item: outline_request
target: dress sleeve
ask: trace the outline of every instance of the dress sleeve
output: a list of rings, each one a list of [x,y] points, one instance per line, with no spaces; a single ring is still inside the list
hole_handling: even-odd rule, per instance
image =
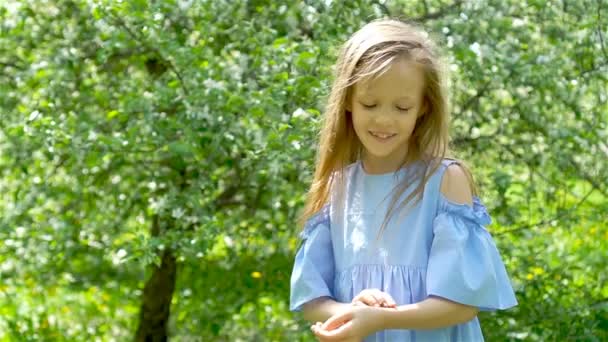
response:
[[[477,196],[473,196],[473,206],[466,204],[458,204],[450,201],[440,194],[438,215],[434,218],[433,227],[433,240],[430,252],[426,278],[428,295],[442,297],[460,303],[477,307],[482,311],[493,311],[499,309],[507,309],[518,304],[506,270],[498,250],[490,234],[484,227],[492,222],[486,209]]]
[[[320,297],[333,297],[334,263],[333,247],[331,240],[329,214],[329,210],[327,206],[318,213],[309,219],[300,235],[302,242],[296,254],[290,284],[290,311],[301,311],[303,304]]]

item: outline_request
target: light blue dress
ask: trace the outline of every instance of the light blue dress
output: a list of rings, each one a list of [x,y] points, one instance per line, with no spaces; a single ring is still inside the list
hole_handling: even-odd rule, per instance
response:
[[[422,200],[405,216],[393,215],[378,241],[376,237],[390,203],[393,189],[399,178],[421,166],[421,162],[414,163],[393,173],[374,175],[366,173],[360,162],[353,163],[346,170],[345,192],[343,210],[335,210],[339,205],[333,193],[328,205],[308,220],[301,234],[302,244],[296,255],[291,278],[290,311],[301,311],[302,305],[316,298],[327,296],[339,302],[350,303],[363,289],[376,288],[391,294],[398,305],[417,303],[432,295],[477,307],[483,311],[509,308],[518,305],[507,272],[491,236],[484,226],[491,223],[491,219],[477,195],[473,199],[473,206],[451,202],[440,191],[441,179],[446,169],[454,160],[444,159],[438,170],[431,177],[425,187]],[[468,322],[450,327],[430,330],[385,330],[369,336],[364,341],[484,341],[478,318]],[[404,193],[403,198],[413,190],[417,184],[412,184]]]

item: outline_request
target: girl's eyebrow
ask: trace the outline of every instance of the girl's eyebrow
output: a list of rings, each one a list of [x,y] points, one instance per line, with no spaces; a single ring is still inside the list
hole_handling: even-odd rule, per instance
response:
[[[367,93],[366,93],[359,94],[359,97],[368,98],[374,98],[376,97],[371,94]],[[403,96],[396,99],[397,101],[401,100],[405,100],[410,101],[413,99],[409,96]]]

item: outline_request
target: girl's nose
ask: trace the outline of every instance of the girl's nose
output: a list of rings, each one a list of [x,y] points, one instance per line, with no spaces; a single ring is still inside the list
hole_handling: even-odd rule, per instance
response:
[[[380,113],[374,117],[374,123],[380,125],[385,125],[387,126],[391,124],[391,122],[390,115],[389,115],[385,113]]]

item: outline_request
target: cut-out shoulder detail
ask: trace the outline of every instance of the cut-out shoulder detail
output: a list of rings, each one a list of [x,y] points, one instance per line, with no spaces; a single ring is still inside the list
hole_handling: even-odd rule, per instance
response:
[[[440,191],[443,196],[451,202],[455,204],[473,206],[473,197],[469,180],[464,170],[460,166],[457,161],[455,161],[448,164],[442,178],[441,183]]]
[[[483,227],[492,223],[492,219],[488,213],[487,209],[478,196],[473,195],[473,205],[456,203],[451,201],[441,193],[439,195],[439,207],[438,214],[447,213],[457,215],[477,223]]]

